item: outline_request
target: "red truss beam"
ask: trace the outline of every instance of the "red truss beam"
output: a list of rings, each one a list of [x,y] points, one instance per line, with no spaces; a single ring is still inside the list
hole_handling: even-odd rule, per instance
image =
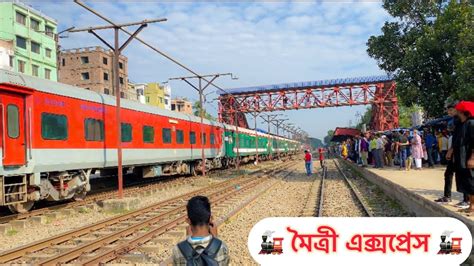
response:
[[[299,88],[287,88],[276,90],[266,90],[250,92],[243,92],[231,94],[225,94],[220,96],[220,115],[221,121],[228,123],[235,124],[235,113],[239,114],[267,112],[316,108],[351,106],[364,105],[372,104],[373,110],[373,115],[370,127],[376,130],[386,130],[398,127],[398,107],[397,98],[395,92],[395,82],[391,81],[385,81],[387,82],[360,84]],[[239,125],[243,127],[246,123],[240,121]]]

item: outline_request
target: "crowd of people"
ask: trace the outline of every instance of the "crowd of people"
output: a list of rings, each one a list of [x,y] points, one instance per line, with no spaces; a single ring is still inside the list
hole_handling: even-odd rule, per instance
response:
[[[397,130],[389,132],[366,132],[354,137],[349,138],[333,148],[333,152],[364,167],[373,166],[374,168],[395,167],[405,171],[420,170],[424,167],[434,167],[438,165],[446,167],[444,195],[435,201],[441,203],[451,203],[451,189],[453,182],[453,176],[455,176],[457,191],[463,193],[463,200],[456,205],[464,211],[469,213],[474,212],[474,158],[473,154],[474,146],[474,102],[461,101],[463,102],[447,102],[446,107],[447,114],[452,117],[445,128],[434,128],[426,127],[421,130],[413,129]]]

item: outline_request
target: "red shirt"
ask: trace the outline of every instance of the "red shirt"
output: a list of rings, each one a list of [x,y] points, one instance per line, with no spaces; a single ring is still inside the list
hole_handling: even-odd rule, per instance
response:
[[[319,151],[319,160],[324,160],[324,149],[320,148]]]
[[[305,162],[311,162],[312,161],[312,157],[310,153],[309,152],[305,154]]]

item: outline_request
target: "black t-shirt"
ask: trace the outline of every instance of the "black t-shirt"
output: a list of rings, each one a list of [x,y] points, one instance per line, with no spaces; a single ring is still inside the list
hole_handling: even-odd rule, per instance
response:
[[[400,143],[400,150],[404,150],[406,149],[408,145],[405,144],[408,142],[408,138],[405,136],[403,135],[398,138],[398,142]],[[401,145],[404,144],[406,145]]]

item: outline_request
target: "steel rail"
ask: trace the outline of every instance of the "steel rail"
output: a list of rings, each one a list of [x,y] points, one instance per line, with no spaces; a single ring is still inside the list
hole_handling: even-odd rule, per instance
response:
[[[109,196],[116,193],[115,187],[96,190],[91,193],[82,201],[51,202],[52,204],[30,211],[26,213],[19,213],[6,215],[0,217],[0,224],[4,224],[14,220],[21,220],[45,214],[51,211],[57,211],[66,208],[83,206],[105,199],[112,198]],[[163,177],[158,180],[148,180],[131,183],[125,186],[125,195],[130,195],[134,193],[138,190],[143,191],[142,188],[151,189],[163,186],[165,187],[173,181],[179,181],[178,179],[184,176],[166,176],[168,177]],[[213,169],[211,176],[214,174],[218,175],[221,171],[225,171],[230,169]],[[194,177],[189,177],[181,182],[185,184],[192,181]],[[252,175],[255,171],[250,173]],[[259,171],[262,169],[256,170]]]
[[[359,194],[355,188],[355,187],[351,181],[349,180],[340,167],[337,161],[337,159],[333,161],[337,169],[342,176],[348,186],[360,205],[364,213],[369,217],[373,217],[373,216],[368,207],[365,203],[362,198]]]
[[[92,225],[88,225],[75,230],[35,242],[28,245],[19,247],[2,253],[0,255],[0,263],[5,263],[21,257],[29,253],[36,252],[45,248],[51,247],[51,246],[63,243],[71,239],[85,235],[89,233],[106,227],[132,218],[140,215],[141,213],[151,211],[154,209],[161,207],[167,204],[189,198],[189,197],[206,191],[224,186],[232,186],[242,180],[245,175],[242,175],[236,178],[193,191],[161,202],[126,214],[114,217],[109,220],[96,223]],[[259,169],[259,170],[252,172],[251,175],[257,174],[266,170],[267,169]]]
[[[324,192],[324,186],[325,180],[327,176],[327,167],[324,163],[324,167],[322,173],[320,185],[319,194],[319,200],[317,213],[317,217],[323,217],[323,210]]]
[[[96,250],[99,248],[123,238],[162,221],[177,214],[181,214],[179,217],[169,222],[164,225],[151,230],[141,237],[150,237],[151,233],[161,232],[165,232],[170,229],[185,221],[186,217],[184,213],[186,208],[184,204],[180,206],[172,209],[138,224],[132,225],[115,233],[103,237],[95,241],[81,245],[74,249],[59,254],[38,263],[40,265],[56,265],[70,262],[78,258],[82,255]],[[135,245],[137,239],[133,239],[136,240],[130,242],[125,245],[121,245],[119,249],[112,249],[106,252],[105,255],[99,253],[97,260],[102,260],[104,256],[108,256],[113,255],[120,250],[124,249],[127,250]],[[209,196],[211,199],[216,196],[225,193],[239,192],[242,190],[235,190],[234,185],[227,187],[223,190],[218,191]],[[253,180],[248,180],[248,183],[244,183],[244,188],[255,185],[254,183],[262,182],[261,179],[255,179]],[[229,196],[225,195],[213,201],[219,201]],[[91,264],[96,265],[95,260],[91,260]],[[81,264],[88,264],[88,262],[81,262]]]
[[[169,222],[164,225],[151,230],[143,235],[137,237],[120,245],[119,247],[107,250],[102,253],[100,253],[95,256],[84,261],[80,261],[81,264],[86,265],[97,265],[109,262],[118,257],[135,249],[140,246],[140,245],[149,241],[155,237],[164,233],[176,227],[185,221],[186,215],[184,214],[179,217]],[[265,182],[269,178],[259,178],[259,179],[250,181],[251,184],[244,187],[238,190],[233,190],[217,199],[212,201],[213,204],[223,204],[226,200],[253,188]]]
[[[257,200],[257,199],[268,191],[275,186],[279,182],[274,182],[274,183],[270,185],[261,192],[253,196],[249,199],[242,203],[235,209],[220,219],[216,222],[216,225],[219,229],[219,226],[223,225],[223,224],[239,214],[242,210]],[[160,263],[160,266],[164,266],[171,265],[172,263],[172,257],[170,256],[165,260]],[[294,172],[290,171],[284,175],[283,178],[285,178]]]

